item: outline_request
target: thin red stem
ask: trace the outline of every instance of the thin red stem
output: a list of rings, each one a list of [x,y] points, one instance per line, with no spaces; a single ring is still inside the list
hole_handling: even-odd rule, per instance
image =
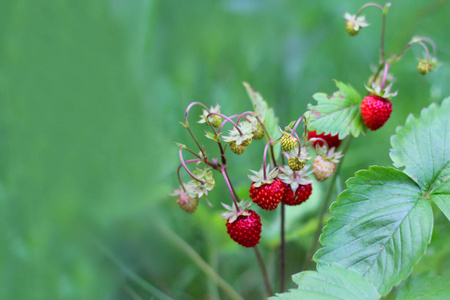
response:
[[[226,116],[220,113],[216,113],[212,112],[210,113],[209,113],[207,117],[211,116],[212,115],[217,115],[225,119],[226,121],[224,121],[221,125],[218,131],[220,133],[223,126],[225,122],[227,121],[230,122],[238,131],[241,136],[244,134],[242,132],[236,123],[233,120]]]
[[[182,152],[183,148],[180,147],[179,151],[179,155],[181,163],[181,164],[189,175],[195,180],[203,184],[206,183],[203,180],[199,179],[187,168],[186,163],[183,158]],[[201,161],[200,159],[197,161]]]
[[[294,132],[295,132],[301,120],[305,118],[303,115],[300,117],[299,117],[294,126],[292,130]]]
[[[221,170],[223,176],[226,182],[229,189],[231,195],[236,208],[237,213],[238,212],[240,211],[237,200],[236,199],[235,192],[228,177],[228,175],[226,171],[226,166],[222,165]]]
[[[264,180],[268,179],[267,178],[266,169],[266,159],[269,146],[275,141],[271,140],[266,144],[264,151],[263,160],[263,168]]]
[[[357,14],[356,12],[356,17],[358,17],[361,12],[366,8],[370,6],[374,6],[377,7],[383,12],[383,7],[380,5],[376,3],[368,3],[364,5],[358,10]]]
[[[281,205],[281,234],[280,255],[280,277],[281,279],[280,292],[284,292],[285,288],[285,205],[283,202]]]

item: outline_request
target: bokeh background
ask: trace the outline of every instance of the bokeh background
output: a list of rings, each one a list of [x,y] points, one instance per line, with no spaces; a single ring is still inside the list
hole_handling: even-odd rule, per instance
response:
[[[224,223],[218,215],[221,202],[229,203],[231,199],[220,176],[216,175],[217,186],[210,194],[211,208],[203,201],[194,215],[187,215],[169,194],[177,187],[176,169],[179,164],[175,140],[193,146],[188,134],[179,124],[190,101],[201,101],[208,105],[220,104],[224,113],[229,115],[252,109],[241,82],[248,82],[261,93],[285,125],[302,115],[314,92],[333,93],[335,79],[349,83],[364,94],[363,82],[370,74],[370,65],[377,63],[381,17],[377,9],[369,8],[365,14],[372,25],[353,38],[346,35],[343,14],[347,11],[354,13],[364,3],[360,1],[180,0],[110,0],[50,1],[2,0],[0,9],[0,299],[230,299],[209,273],[205,263],[246,299],[263,299],[264,290],[253,252],[234,243],[227,236]],[[415,35],[425,35],[436,41],[441,67],[425,77],[416,72],[417,58],[423,50],[414,46],[392,70],[399,81],[395,84],[400,93],[393,101],[394,113],[383,128],[353,141],[338,181],[335,195],[345,187],[344,182],[358,170],[373,165],[392,165],[389,157],[390,137],[410,113],[417,115],[421,109],[450,95],[450,0],[421,1],[395,0],[387,19],[386,52],[395,54]],[[287,274],[300,271],[315,228],[323,186],[314,185],[312,198],[304,206],[288,209]],[[427,254],[414,271],[429,270],[448,275],[450,256],[445,247],[450,241],[448,224],[437,211],[435,233]],[[278,286],[279,213],[264,212],[256,208],[263,218],[263,232],[260,247],[276,290]],[[248,197],[248,169],[259,169],[263,144],[255,142],[242,157],[233,156],[230,160],[230,175],[241,196]],[[199,135],[205,130],[193,120],[201,111],[195,109],[190,120]]]

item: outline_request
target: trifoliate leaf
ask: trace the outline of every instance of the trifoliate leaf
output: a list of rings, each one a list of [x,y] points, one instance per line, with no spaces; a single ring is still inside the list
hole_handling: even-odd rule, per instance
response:
[[[375,287],[371,284],[357,272],[354,270],[344,268],[336,263],[330,265],[324,265],[320,267],[318,272],[314,271],[306,271],[293,275],[293,281],[298,285],[298,289],[292,289],[288,292],[280,294],[269,298],[269,300],[296,300],[303,299],[326,300],[357,300],[364,299],[369,300],[373,299],[375,300],[381,298]]]
[[[421,258],[430,240],[433,227],[433,215],[430,202],[422,197],[422,192],[416,182],[402,172],[392,168],[373,166],[368,170],[358,171],[355,176],[347,181],[348,189],[339,195],[337,202],[333,203],[330,210],[333,217],[329,220],[323,231],[320,241],[324,247],[315,254],[314,258],[319,264],[335,262],[346,268],[353,268],[375,285],[381,295],[386,295],[393,286],[398,284],[408,276],[416,262]]]
[[[347,135],[351,134],[356,137],[365,130],[360,110],[362,99],[356,90],[350,86],[338,81],[335,81],[338,91],[331,96],[329,96],[323,93],[317,93],[312,97],[318,102],[316,106],[309,104],[308,106],[308,110],[305,115],[308,119],[308,130],[312,131],[316,130],[317,134],[326,133],[324,134],[339,135],[339,139],[344,139]]]
[[[405,126],[397,128],[396,135],[391,138],[392,147],[390,154],[395,166],[399,168],[404,167],[404,171],[416,181],[422,190],[425,197],[430,197],[446,216],[450,221],[450,117],[450,97],[445,99],[440,107],[434,103],[422,111],[420,118],[414,118],[411,114],[407,120]]]
[[[433,275],[427,272],[423,272],[409,278],[402,287],[397,295],[396,300],[426,300],[442,300],[449,299],[450,293],[450,282],[446,281],[443,277],[439,276]]]

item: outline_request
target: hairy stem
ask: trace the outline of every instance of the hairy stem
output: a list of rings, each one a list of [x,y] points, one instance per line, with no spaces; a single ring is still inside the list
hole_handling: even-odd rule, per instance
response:
[[[181,163],[181,164],[189,175],[195,180],[203,184],[206,183],[202,180],[197,178],[187,167],[185,162],[183,158],[182,152],[183,148],[180,147],[179,151],[179,155]],[[200,159],[199,161],[201,161]]]
[[[333,189],[335,183],[341,168],[343,161],[346,156],[344,156],[341,161],[337,166],[335,172],[330,180],[330,182],[325,194],[324,198],[322,200],[322,204],[321,209],[319,213],[317,226],[314,235],[312,242],[308,251],[305,257],[303,264],[302,271],[309,269],[310,264],[317,247],[319,237],[321,232],[323,220],[326,211],[329,206],[329,201],[331,197]],[[352,135],[348,138],[347,138],[343,146],[342,153],[346,153],[352,139]]]
[[[368,3],[364,5],[360,8],[356,14],[356,17],[358,17],[364,9],[370,6],[374,6],[377,7],[383,11],[383,7],[376,3]]]
[[[280,254],[280,278],[281,282],[280,287],[280,293],[284,292],[285,288],[285,204],[281,202],[281,233]]]
[[[233,200],[234,204],[236,208],[236,211],[238,212],[240,211],[236,198],[236,194],[234,189],[229,179],[226,169],[226,165],[222,165],[221,170],[221,171],[226,182]]]
[[[268,296],[272,296],[273,294],[269,278],[265,265],[258,248],[257,246],[253,247],[256,258],[257,258],[260,269],[263,276],[266,292]]]

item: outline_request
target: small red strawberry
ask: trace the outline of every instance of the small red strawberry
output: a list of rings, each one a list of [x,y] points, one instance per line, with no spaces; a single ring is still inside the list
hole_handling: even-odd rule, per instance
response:
[[[310,196],[312,192],[312,187],[311,183],[306,185],[300,185],[295,192],[295,194],[291,187],[289,185],[286,189],[285,195],[282,201],[284,204],[288,205],[293,206],[301,204],[307,200]]]
[[[393,84],[389,84],[385,89],[382,82],[380,86],[372,82],[372,88],[365,87],[370,93],[370,95],[364,98],[360,106],[362,118],[365,125],[371,130],[376,130],[383,126],[389,118],[391,114],[392,110],[392,105],[389,100],[397,94],[397,92],[393,93],[389,93]]]
[[[343,155],[339,152],[334,152],[334,148],[329,149],[331,150],[326,151],[326,147],[317,147],[318,153],[313,162],[313,173],[316,179],[321,182],[329,178],[334,172],[336,165],[339,161],[339,160]]]
[[[231,207],[222,203],[222,204],[228,211],[225,213],[221,214],[227,221],[226,225],[227,229],[227,232],[232,239],[239,244],[245,247],[255,247],[259,242],[261,235],[261,230],[262,224],[259,215],[252,210],[247,209],[251,203],[250,201],[246,202],[242,201],[239,204],[239,210],[236,209],[235,206]]]
[[[318,133],[316,131],[308,132],[308,140],[312,139],[313,138],[320,138],[326,141],[327,143],[329,148],[335,147],[336,149],[340,146],[341,142],[337,134],[333,136],[330,134],[325,135],[325,133],[317,134]],[[324,145],[323,141],[318,140],[313,143],[313,145],[314,149],[318,144],[318,146],[322,146]]]
[[[269,173],[269,166],[267,166],[265,174],[263,168],[259,172],[251,171],[256,175],[249,175],[249,178],[253,181],[249,190],[250,196],[254,202],[262,208],[266,210],[272,210],[276,209],[284,195],[284,186],[282,182],[278,178],[274,178],[278,175],[278,169],[274,169],[273,171]]]
[[[312,172],[307,172],[310,166],[308,165],[303,169],[299,171],[295,172],[288,167],[284,166],[279,168],[281,172],[279,176],[280,180],[282,180],[285,185],[285,193],[281,203],[292,206],[301,204],[308,199],[312,192],[312,187],[311,183],[313,182],[309,176],[306,176]]]
[[[371,130],[376,130],[383,126],[389,118],[391,114],[392,110],[392,105],[389,100],[374,94],[371,94],[363,99],[361,106],[361,113],[363,120],[364,124]]]

